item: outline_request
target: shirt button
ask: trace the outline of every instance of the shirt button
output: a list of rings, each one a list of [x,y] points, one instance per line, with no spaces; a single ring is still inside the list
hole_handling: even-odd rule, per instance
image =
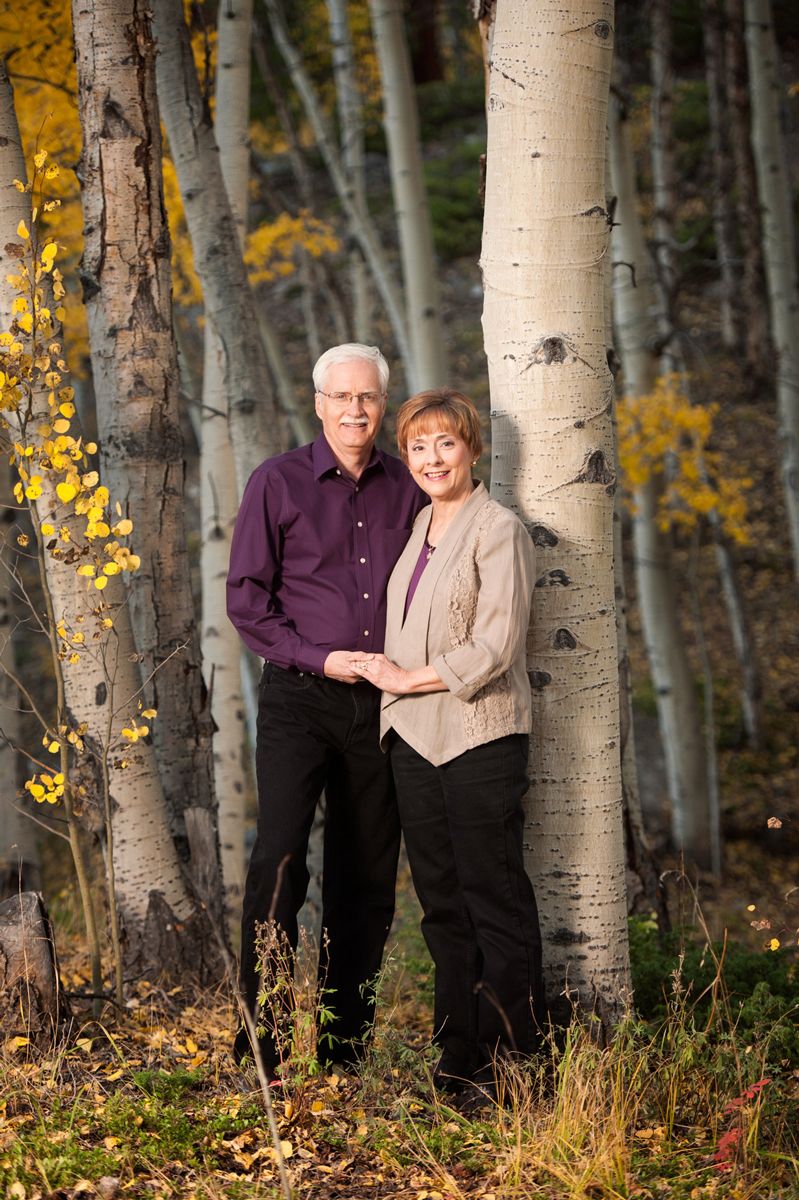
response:
[[[354,490],[356,491],[354,492],[359,492],[359,488],[357,485]]]
[[[340,477],[341,473],[340,469],[336,469],[336,475]]]
[[[364,527],[363,526],[363,522],[362,521],[358,521],[357,523],[357,527],[360,528]]]
[[[359,560],[361,564],[364,564],[366,562],[366,558],[361,556]]]
[[[363,630],[364,636],[369,636],[369,631],[367,630]]]
[[[369,594],[368,593],[364,593],[363,596],[364,599],[368,599],[369,598]]]

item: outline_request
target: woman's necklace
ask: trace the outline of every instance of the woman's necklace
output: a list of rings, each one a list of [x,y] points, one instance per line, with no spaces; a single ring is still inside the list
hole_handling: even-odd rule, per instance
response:
[[[436,547],[433,545],[431,545],[426,536],[424,543],[424,548],[426,552],[426,561],[429,561]]]

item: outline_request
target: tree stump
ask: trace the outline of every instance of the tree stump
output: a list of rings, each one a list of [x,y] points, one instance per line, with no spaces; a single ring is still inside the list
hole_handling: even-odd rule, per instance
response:
[[[61,1023],[68,1014],[68,1003],[60,987],[56,951],[51,924],[41,894],[34,892],[24,892],[0,903],[0,1036],[27,1036],[32,1042],[43,1044],[54,1039]]]

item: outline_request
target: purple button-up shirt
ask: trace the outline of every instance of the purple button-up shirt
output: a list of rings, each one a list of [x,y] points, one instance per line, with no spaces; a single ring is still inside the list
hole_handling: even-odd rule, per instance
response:
[[[323,433],[314,442],[266,461],[252,475],[244,492],[233,537],[227,587],[227,613],[245,642],[260,656],[278,665],[323,674],[325,660],[332,650],[382,651],[384,646],[387,580],[406,543],[416,515],[428,501],[400,460],[376,449],[357,483],[340,470]]]

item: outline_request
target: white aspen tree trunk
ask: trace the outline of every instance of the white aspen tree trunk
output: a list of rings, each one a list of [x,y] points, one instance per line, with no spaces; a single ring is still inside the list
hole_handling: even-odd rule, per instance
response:
[[[758,188],[750,133],[751,115],[744,29],[743,0],[726,0],[725,9],[726,24],[725,43],[726,72],[725,77],[730,125],[730,141],[734,165],[735,195],[737,226],[743,261],[740,299],[744,312],[743,326],[746,361],[750,370],[752,396],[759,396],[763,381],[770,379],[773,374],[774,357],[771,340],[764,268]]]
[[[666,765],[674,843],[692,860],[702,867],[711,867],[711,822],[701,717],[679,617],[682,603],[673,572],[668,538],[658,527],[658,482],[654,477],[633,492],[633,533],[636,584],[646,647],[653,680]],[[613,235],[615,321],[618,349],[622,363],[622,391],[632,396],[651,393],[659,369],[656,349],[659,303],[654,273],[637,213],[634,166],[618,99],[611,97],[609,126],[613,188],[618,200]]]
[[[645,828],[639,785],[632,697],[632,675],[630,663],[627,620],[628,604],[623,551],[623,519],[624,493],[617,477],[613,514],[613,563],[619,694],[620,735],[619,740],[627,874],[627,912],[656,912],[661,931],[670,927],[665,893],[660,883],[659,872]],[[613,263],[610,255],[606,255],[603,286],[606,355],[613,379],[613,439],[617,443],[615,380],[619,367],[613,328]],[[606,206],[611,227],[615,216],[616,204],[610,169],[609,140],[606,136],[605,186]]]
[[[246,804],[250,792],[245,765],[246,729],[242,691],[239,636],[226,615],[226,582],[232,533],[238,506],[233,454],[228,429],[223,345],[209,322],[205,330],[201,448],[201,507],[202,645],[206,676],[211,692],[211,710],[216,729],[214,736],[214,778],[219,807],[219,831],[225,899],[225,913],[229,926],[239,917],[244,883]],[[238,245],[243,249],[246,235],[250,163],[249,130],[252,0],[222,0],[218,17],[215,133],[221,170],[233,214]]]
[[[677,370],[672,342],[675,332],[674,312],[677,284],[676,254],[673,235],[675,200],[674,165],[672,135],[673,85],[672,46],[672,0],[651,0],[651,156],[654,211],[652,225],[657,286],[660,294],[659,317],[659,334],[662,345],[661,353],[666,370]]]
[[[192,902],[170,834],[154,750],[148,739],[140,739],[133,748],[110,755],[109,770],[113,821],[115,892],[124,934],[123,947],[127,969],[132,973],[148,970],[177,976],[184,972],[196,978],[217,969],[218,956],[205,919]],[[113,576],[102,596],[114,621],[113,631],[95,645],[89,635],[95,628],[98,593],[76,574],[75,564],[44,550],[46,574],[56,620],[65,619],[70,628],[86,628],[86,646],[76,667],[64,664],[65,699],[71,727],[86,726],[83,776],[90,786],[84,802],[86,821],[97,828],[99,762],[109,744],[126,746],[120,732],[135,712],[141,684],[136,652],[122,580]],[[11,89],[0,71],[0,247],[20,241],[16,231],[21,219],[31,225],[30,195],[18,193],[11,180],[26,178],[26,169],[15,116]],[[50,518],[56,527],[67,526],[72,542],[80,541],[85,519],[80,519],[56,496],[54,475],[42,472],[42,496],[35,502],[39,521]],[[6,278],[14,260],[0,248],[0,326],[4,330],[10,326],[14,291]],[[50,414],[44,392],[34,396],[30,422],[33,427]],[[9,431],[12,437],[22,436],[25,413],[19,411]],[[48,701],[44,706],[48,711],[56,707]]]
[[[752,115],[752,137],[762,217],[763,244],[772,334],[776,355],[777,404],[782,454],[782,470],[787,518],[795,575],[799,582],[799,295],[792,193],[787,164],[788,160],[780,119],[781,88],[778,56],[770,0],[745,0],[746,41],[749,69]]]
[[[548,993],[556,1007],[564,989],[611,1024],[629,1002],[629,984],[612,539],[614,456],[611,416],[612,381],[606,360],[603,279],[609,237],[604,174],[605,125],[613,40],[611,0],[548,0],[534,6],[522,0],[497,0],[490,75],[485,216],[481,261],[485,291],[483,325],[492,397],[492,494],[519,514],[530,531],[538,555],[529,648],[533,694],[532,779],[525,829],[527,860],[540,905]]]
[[[279,420],[251,293],[237,238],[234,234],[235,221],[223,182],[218,151],[206,105],[200,93],[181,0],[156,0],[152,6],[157,44],[156,69],[159,104],[177,174],[192,245],[195,266],[202,285],[206,318],[212,324],[224,347],[225,387],[238,486],[241,493],[252,471],[266,458],[281,450]]]
[[[342,162],[351,185],[354,203],[361,212],[367,211],[362,102],[356,79],[354,56],[348,18],[347,0],[327,0],[329,15],[332,58],[341,135],[341,152]],[[350,251],[349,258],[355,340],[363,344],[368,343],[370,336],[370,294],[367,268],[360,248],[356,246]]]
[[[81,165],[82,197],[86,230],[82,274],[87,307],[101,459],[105,481],[132,521],[141,568],[128,600],[143,679],[150,679],[146,697],[159,714],[153,733],[170,826],[196,884],[220,876],[212,756],[212,730],[191,589],[185,521],[183,441],[180,430],[177,354],[172,328],[169,240],[161,182],[161,150],[153,47],[147,7],[138,0],[110,0],[102,6],[75,0],[73,11],[80,113],[84,137]],[[216,917],[222,914],[218,882],[203,899]]]
[[[735,244],[732,161],[728,141],[728,118],[724,85],[725,70],[724,41],[722,31],[723,15],[720,0],[704,0],[703,29],[710,132],[714,172],[713,221],[721,288],[720,303],[722,340],[727,349],[735,349],[739,342],[737,314],[738,281],[735,266],[736,249]]]
[[[401,253],[408,328],[414,364],[415,390],[425,390],[447,384],[447,362],[431,222],[421,153],[418,114],[401,0],[369,0],[373,32],[381,73],[385,130],[388,144],[390,171]]]
[[[382,249],[381,238],[368,213],[359,211],[332,135],[311,82],[295,47],[290,40],[278,0],[264,0],[274,40],[284,60],[338,197],[354,236],[360,245],[385,308],[400,357],[404,365],[407,385],[412,392],[418,390],[414,370],[414,361],[400,293]]]

